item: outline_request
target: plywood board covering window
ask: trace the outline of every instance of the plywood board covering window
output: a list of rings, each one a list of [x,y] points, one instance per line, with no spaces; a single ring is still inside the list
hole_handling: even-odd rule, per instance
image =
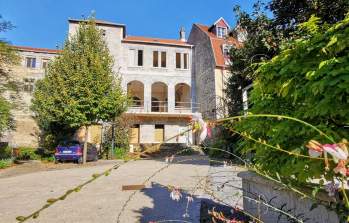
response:
[[[137,144],[139,143],[139,139],[140,133],[139,135],[140,129],[139,124],[135,124],[137,125],[133,125],[130,130],[130,138],[129,140],[131,144]]]
[[[163,125],[157,124],[159,125],[155,125],[155,141],[158,142],[163,142],[164,140],[164,125]]]

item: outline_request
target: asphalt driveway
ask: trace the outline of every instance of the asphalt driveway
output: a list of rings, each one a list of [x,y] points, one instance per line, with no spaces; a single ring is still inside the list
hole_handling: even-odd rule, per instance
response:
[[[185,156],[174,159],[174,163],[168,166],[164,160],[147,160],[131,161],[112,171],[109,176],[102,176],[77,192],[71,193],[65,200],[59,201],[41,212],[38,218],[28,220],[27,222],[116,222],[124,205],[124,211],[120,214],[119,222],[144,222],[166,220],[186,220],[192,222],[197,222],[199,218],[199,199],[204,193],[200,190],[194,190],[198,183],[208,175],[209,163],[205,156]],[[106,163],[102,165],[79,168],[45,171],[31,173],[0,179],[0,222],[16,222],[16,216],[26,216],[41,208],[49,198],[57,198],[70,189],[90,179],[93,174],[100,173],[116,164],[116,163]],[[168,184],[185,189],[190,193],[194,193],[194,201],[187,206],[187,194],[183,193],[182,199],[178,202],[174,201],[170,198],[170,193],[167,189]],[[126,202],[134,191],[122,191],[122,185],[141,184],[146,181],[146,188],[137,192],[130,201]],[[183,215],[186,211],[188,215]]]

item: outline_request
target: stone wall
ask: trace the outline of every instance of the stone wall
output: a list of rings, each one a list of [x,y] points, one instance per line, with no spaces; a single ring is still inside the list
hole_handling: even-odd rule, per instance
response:
[[[34,87],[34,83],[45,76],[45,70],[42,63],[44,60],[49,62],[56,54],[39,52],[21,51],[19,53],[21,59],[20,64],[12,67],[10,72],[11,80],[18,83],[18,91],[7,90],[2,95],[13,105],[13,109],[11,111],[14,122],[14,129],[6,132],[1,140],[9,143],[10,146],[15,147],[37,147],[40,134],[38,126],[32,116],[33,114],[30,108],[32,96],[34,88],[28,87],[30,85]],[[36,58],[36,64],[35,68],[26,68],[26,57],[32,57]],[[28,80],[33,80],[29,84]]]
[[[260,199],[267,203],[270,202],[271,205],[279,209],[283,206],[283,210],[291,210],[290,212],[293,216],[297,216],[305,222],[318,223],[339,223],[338,217],[334,211],[330,211],[321,205],[312,210],[310,210],[313,203],[309,198],[301,198],[301,196],[291,191],[281,187],[280,185],[264,178],[252,172],[246,171],[238,174],[238,176],[242,178],[242,188],[244,197],[243,202],[243,206],[244,210],[256,217],[260,216],[261,220],[264,222],[277,222],[283,223],[290,222],[283,214],[278,222],[279,214],[281,213],[249,199],[247,197],[258,200]],[[326,193],[319,192],[317,196],[321,200],[326,202],[333,201],[333,198],[328,197]],[[306,222],[305,219],[309,219]],[[309,192],[311,194],[310,189]]]
[[[211,43],[209,37],[204,33],[195,25],[193,25],[188,41],[191,44],[195,45],[194,50],[193,59],[194,57],[193,66],[193,78],[195,82],[196,100],[200,107],[199,111],[201,112],[204,118],[210,119],[215,118],[216,101],[215,86],[215,61],[214,57]]]

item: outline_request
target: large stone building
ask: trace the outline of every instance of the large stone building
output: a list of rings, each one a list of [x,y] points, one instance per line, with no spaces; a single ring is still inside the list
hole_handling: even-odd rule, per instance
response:
[[[206,119],[215,119],[223,117],[227,114],[225,90],[226,83],[230,75],[229,68],[230,63],[229,52],[232,47],[234,48],[242,46],[243,36],[237,39],[229,36],[230,27],[226,21],[222,18],[219,18],[214,24],[209,26],[198,24],[193,24],[191,32],[187,42],[195,46],[193,58],[193,68],[196,97],[196,101],[200,106],[200,111]]]
[[[29,147],[37,147],[40,135],[39,129],[35,121],[32,117],[33,114],[30,109],[31,101],[35,82],[45,76],[47,66],[49,61],[53,59],[59,52],[59,50],[25,47],[16,47],[21,57],[21,61],[19,65],[11,68],[10,72],[12,80],[18,83],[20,88],[19,91],[6,91],[4,94],[5,98],[13,102],[14,106],[12,110],[12,114],[15,126],[15,130],[6,132],[1,141],[7,142],[14,147],[18,146]]]
[[[229,63],[228,52],[230,48],[240,46],[240,41],[227,36],[230,27],[222,17],[211,26],[206,26],[198,24],[193,25],[188,42],[185,38],[185,33],[182,28],[178,39],[163,39],[126,35],[126,25],[96,20],[96,25],[100,29],[111,54],[114,59],[114,72],[121,76],[122,86],[125,91],[132,100],[132,103],[125,115],[131,125],[130,144],[141,144],[158,143],[166,140],[169,143],[188,143],[193,141],[193,135],[189,132],[184,135],[174,137],[187,128],[193,112],[201,112],[205,118],[214,119],[224,116],[226,112],[223,105],[225,83],[229,75],[228,68]],[[23,82],[23,89],[20,93],[21,106],[12,111],[16,122],[16,130],[6,134],[3,141],[7,141],[14,146],[29,146],[34,147],[38,146],[40,133],[29,108],[35,81],[43,77],[49,60],[53,59],[61,51],[57,50],[25,47],[17,47],[22,58],[22,64],[12,69],[12,75],[19,81]],[[74,35],[81,20],[69,19],[69,36]],[[90,142],[94,140],[90,134]],[[11,95],[6,96],[11,100]]]
[[[126,36],[126,26],[124,25],[101,21],[97,21],[97,26],[101,29],[109,49],[115,60],[114,71],[121,75],[122,82],[122,86],[132,100],[132,104],[126,113],[127,118],[133,124],[131,130],[130,143],[135,144],[146,144],[163,142],[165,139],[167,143],[187,143],[192,140],[192,134],[189,133],[183,136],[172,138],[186,129],[193,113],[192,94],[191,90],[192,82],[191,62],[192,60],[192,48],[194,47],[186,42],[183,30],[181,33],[181,38],[177,40],[173,39],[165,39],[130,36]],[[69,35],[74,35],[79,24],[80,20],[69,20]]]
[[[132,126],[129,143],[138,144],[158,143],[171,138],[167,143],[188,143],[193,140],[191,133],[174,137],[186,129],[195,109],[192,99],[193,95],[192,90],[192,54],[193,46],[186,42],[184,30],[180,32],[181,36],[178,40],[140,37],[126,35],[126,25],[97,20],[96,25],[102,32],[111,54],[114,58],[114,72],[121,77],[123,90],[132,98],[132,104],[125,114]],[[18,146],[38,146],[39,130],[33,119],[29,108],[35,81],[45,76],[45,69],[49,60],[60,52],[55,50],[22,47],[17,47],[22,58],[21,66],[16,66],[12,71],[13,76],[24,83],[21,100],[24,108],[13,110],[16,123],[16,130],[8,133],[5,138],[10,144]],[[74,35],[81,21],[69,19],[69,35]]]

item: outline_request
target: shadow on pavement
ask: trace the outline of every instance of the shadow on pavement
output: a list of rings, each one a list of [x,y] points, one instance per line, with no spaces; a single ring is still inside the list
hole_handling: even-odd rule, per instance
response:
[[[182,198],[178,202],[171,199],[170,195],[171,191],[170,191],[163,185],[156,183],[152,182],[151,188],[142,189],[142,193],[151,198],[153,203],[153,208],[145,207],[135,212],[142,214],[139,221],[145,223],[167,220],[177,220],[178,222],[183,221],[194,222],[198,222],[197,220],[199,216],[199,208],[197,198],[193,197],[194,201],[189,203],[187,212],[189,217],[185,217],[187,202],[187,197],[189,194],[182,192]]]

